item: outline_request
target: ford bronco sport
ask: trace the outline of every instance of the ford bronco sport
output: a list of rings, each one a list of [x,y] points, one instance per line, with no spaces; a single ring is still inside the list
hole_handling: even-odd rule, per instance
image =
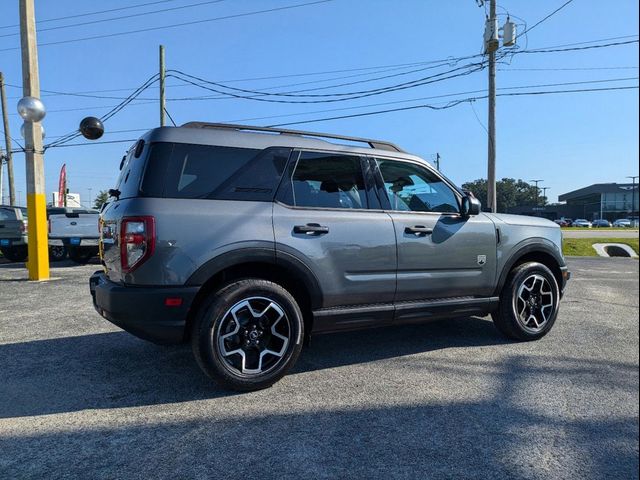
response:
[[[90,289],[96,310],[111,322],[141,338],[164,344],[190,341],[197,361],[206,374],[230,389],[251,390],[268,387],[282,377],[296,361],[309,334],[461,316],[491,314],[497,329],[512,340],[537,340],[549,332],[557,317],[560,299],[569,275],[561,250],[561,229],[553,222],[540,218],[482,213],[479,202],[420,159],[387,142],[273,128],[191,122],[180,127],[157,128],[146,133],[123,158],[117,187],[110,192],[113,198],[102,210],[100,248],[104,269],[91,276]]]

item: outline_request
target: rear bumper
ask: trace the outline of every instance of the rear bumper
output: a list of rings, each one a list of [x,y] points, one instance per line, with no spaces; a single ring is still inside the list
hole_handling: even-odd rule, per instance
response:
[[[49,237],[48,242],[49,246],[63,246],[67,247],[92,246],[98,246],[99,242],[99,238],[81,238],[61,237],[55,238]]]
[[[140,338],[159,344],[172,344],[184,342],[186,321],[190,307],[199,287],[142,287],[126,286],[110,281],[103,272],[99,271],[90,276],[90,289],[95,309],[106,319],[128,332]],[[165,306],[166,298],[183,299],[180,306]]]
[[[0,238],[0,247],[4,247],[5,248],[27,245],[27,237],[3,237],[5,238]]]

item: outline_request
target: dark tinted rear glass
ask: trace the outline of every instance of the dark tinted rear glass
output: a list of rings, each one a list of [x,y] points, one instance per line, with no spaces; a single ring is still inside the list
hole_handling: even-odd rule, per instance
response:
[[[0,208],[0,221],[12,220],[16,220],[16,216],[15,211],[13,208]]]
[[[289,157],[290,149],[275,147],[262,150],[228,147],[185,144],[156,143],[151,145],[141,189],[142,196],[173,198],[191,198],[264,201],[272,200]]]
[[[124,159],[118,180],[115,188],[120,191],[120,198],[136,197],[139,192],[140,180],[144,167],[145,155],[138,157],[134,157],[134,150],[132,147]]]

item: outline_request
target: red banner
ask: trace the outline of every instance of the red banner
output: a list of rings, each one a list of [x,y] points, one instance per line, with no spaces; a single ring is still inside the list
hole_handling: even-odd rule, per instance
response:
[[[66,164],[63,164],[60,172],[59,183],[58,207],[64,207],[64,199],[66,187]]]

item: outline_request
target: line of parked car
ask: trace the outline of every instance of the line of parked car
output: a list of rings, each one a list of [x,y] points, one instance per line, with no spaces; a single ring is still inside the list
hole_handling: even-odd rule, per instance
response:
[[[65,207],[52,207],[47,209],[49,257],[51,261],[56,262],[69,258],[77,263],[84,264],[98,254],[98,243],[99,233],[98,226],[99,212],[96,210]],[[28,228],[27,209],[23,207],[0,205],[0,251],[7,260],[14,262],[22,262],[26,260],[28,255]]]
[[[560,218],[553,221],[562,227],[594,228],[630,228],[638,226],[638,219],[630,219],[624,218],[615,220],[614,222],[604,219],[598,219],[591,221],[584,219],[579,219],[573,220],[569,218]]]

